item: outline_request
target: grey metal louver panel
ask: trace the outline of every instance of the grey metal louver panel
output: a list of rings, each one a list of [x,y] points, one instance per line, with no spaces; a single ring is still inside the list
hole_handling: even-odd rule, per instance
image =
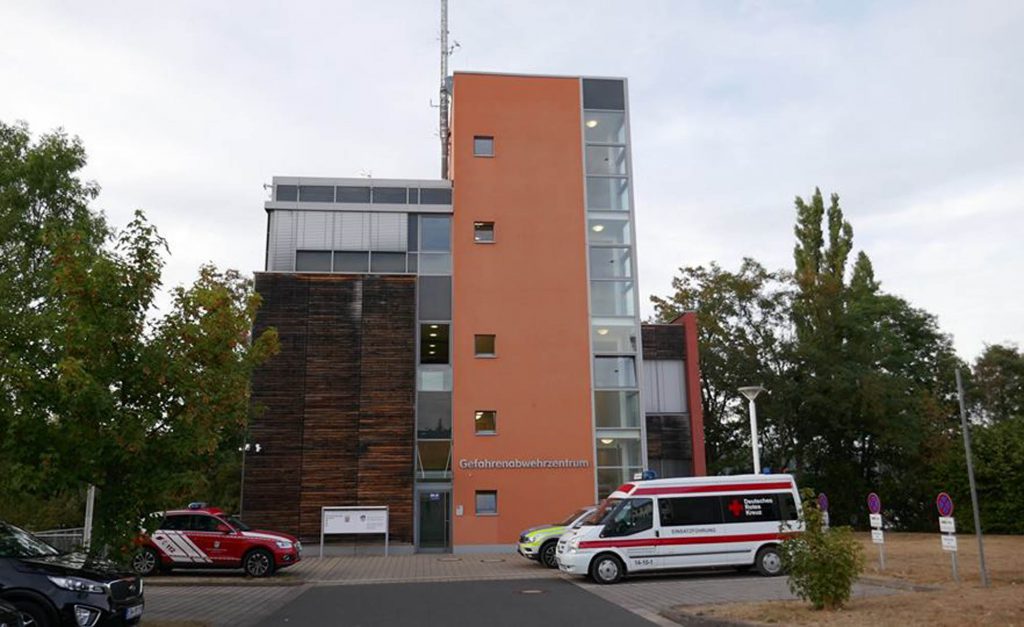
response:
[[[644,360],[644,398],[645,412],[650,414],[663,413],[684,413],[686,409],[686,397],[684,371],[684,364],[682,360]]]
[[[294,231],[295,227],[293,213],[288,211],[271,211],[267,260],[267,270],[288,272],[294,270],[294,263],[296,244]]]
[[[333,214],[328,212],[303,211],[298,213],[297,235],[296,248],[307,250],[332,250]]]
[[[407,251],[407,214],[393,213],[376,213],[371,215],[371,250],[384,251]]]
[[[335,246],[337,250],[365,251],[370,249],[370,214],[359,212],[346,212],[339,214],[340,229],[336,232]]]

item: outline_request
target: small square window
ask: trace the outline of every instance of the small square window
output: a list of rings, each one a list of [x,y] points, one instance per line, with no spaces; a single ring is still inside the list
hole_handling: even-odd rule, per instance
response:
[[[475,433],[478,435],[492,435],[496,434],[496,411],[492,410],[479,410],[474,413],[474,421]]]
[[[497,491],[475,491],[475,497],[476,515],[497,515]]]
[[[474,241],[477,243],[492,243],[495,241],[494,222],[474,222]]]
[[[494,140],[493,136],[475,136],[473,146],[474,156],[481,157],[494,157]]]
[[[478,357],[492,357],[496,356],[495,347],[496,342],[495,335],[491,334],[492,335],[474,335],[474,345],[475,355]]]

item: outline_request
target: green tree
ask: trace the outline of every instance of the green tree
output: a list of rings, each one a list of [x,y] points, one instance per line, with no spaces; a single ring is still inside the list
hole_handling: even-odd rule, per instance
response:
[[[746,410],[735,389],[741,385],[763,383],[772,394],[757,398],[763,458],[768,466],[796,468],[801,482],[819,486],[831,496],[834,521],[864,521],[864,496],[873,489],[883,495],[889,520],[906,527],[921,528],[928,524],[939,462],[948,456],[957,419],[952,371],[959,365],[949,337],[939,330],[935,317],[882,290],[869,257],[861,251],[852,260],[853,230],[834,194],[827,205],[818,189],[808,201],[797,197],[793,273],[771,272],[747,258],[738,273],[723,272],[719,266],[684,268],[673,282],[673,296],[652,299],[660,318],[666,321],[686,309],[698,311],[704,410],[708,432],[709,466],[712,470],[750,470]]]
[[[681,268],[672,283],[673,294],[666,298],[651,296],[658,318],[668,322],[687,310],[699,312],[698,339],[700,350],[701,394],[709,470],[713,474],[724,472],[750,472],[752,461],[745,402],[737,390],[743,385],[762,384],[774,391],[786,386],[784,374],[787,370],[788,316],[791,294],[788,275],[782,272],[770,272],[753,259],[745,258],[736,272],[724,270],[717,264]],[[767,466],[783,466],[790,446],[780,444],[789,440],[790,436],[778,432],[776,395],[759,397],[759,421],[762,428],[762,456]]]
[[[976,360],[973,367],[971,392],[973,404],[983,419],[989,422],[997,422],[1016,417],[1024,417],[1024,355],[1017,346],[1009,344],[986,345],[984,352]]]
[[[251,369],[276,351],[278,341],[273,330],[251,339],[250,332],[259,300],[249,280],[232,271],[222,272],[204,265],[194,286],[174,288],[171,309],[161,317],[153,310],[167,246],[140,211],[123,230],[111,229],[102,215],[88,208],[98,188],[77,178],[86,158],[79,141],[58,132],[32,142],[27,127],[0,125],[0,153],[5,156],[0,177],[0,245],[16,258],[0,275],[0,320],[13,322],[0,337],[0,389],[8,402],[0,410],[0,487],[6,495],[27,494],[45,498],[97,485],[96,546],[123,547],[144,513],[174,504],[210,487],[220,461],[237,453],[249,409],[248,388]]]

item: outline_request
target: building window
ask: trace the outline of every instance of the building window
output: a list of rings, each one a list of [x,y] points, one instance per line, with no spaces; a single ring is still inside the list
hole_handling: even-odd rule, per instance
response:
[[[492,410],[477,410],[474,415],[474,421],[475,433],[478,435],[492,435],[496,434],[496,411]]]
[[[625,93],[623,81],[614,79],[582,79],[583,107],[589,109],[621,111],[625,110]]]
[[[492,243],[495,241],[494,222],[474,222],[474,241],[478,243]]]
[[[635,388],[637,384],[634,357],[611,356],[607,357],[594,357],[594,385],[598,388]]]
[[[420,188],[419,203],[422,205],[452,205],[452,192],[451,188]]]
[[[449,325],[437,323],[420,324],[420,364],[449,364]]]
[[[417,439],[424,440],[451,439],[452,392],[418,392],[417,415]]]
[[[494,157],[494,140],[493,136],[475,136],[473,146],[474,156],[479,157]]]
[[[498,513],[497,506],[497,491],[475,491],[475,506],[477,515],[495,515]]]
[[[370,203],[371,197],[371,191],[369,187],[340,186],[336,188],[336,198],[338,203]]]
[[[300,251],[296,252],[295,270],[302,272],[331,272],[331,251]]]
[[[393,252],[372,252],[370,259],[371,263],[370,267],[370,271],[376,273],[406,273],[406,257],[405,253]]]
[[[376,204],[406,204],[407,200],[407,190],[403,187],[380,187],[372,189],[372,202]]]
[[[298,187],[294,185],[278,185],[276,188],[276,201],[296,201],[298,198]]]
[[[369,255],[367,252],[335,251],[334,256],[334,272],[367,272],[369,268]]]
[[[474,336],[474,349],[476,357],[493,357],[497,354],[495,348],[496,342],[496,336],[492,334],[479,334]]]
[[[333,186],[299,186],[299,201],[304,202],[325,202],[332,203],[336,200]]]
[[[427,320],[451,320],[451,276],[419,276],[418,281],[418,310],[420,319]]]
[[[449,216],[421,216],[419,222],[419,226],[421,241],[420,251],[451,252],[451,239],[450,230],[451,220]]]

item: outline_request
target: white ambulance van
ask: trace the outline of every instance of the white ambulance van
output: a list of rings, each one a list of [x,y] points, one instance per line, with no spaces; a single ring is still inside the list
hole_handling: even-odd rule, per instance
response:
[[[793,476],[779,474],[681,478],[631,482],[617,488],[581,526],[564,534],[558,541],[557,564],[563,572],[590,577],[598,583],[615,583],[630,573],[701,567],[752,566],[765,576],[779,575],[783,571],[778,546],[785,535],[799,530],[800,499]]]

